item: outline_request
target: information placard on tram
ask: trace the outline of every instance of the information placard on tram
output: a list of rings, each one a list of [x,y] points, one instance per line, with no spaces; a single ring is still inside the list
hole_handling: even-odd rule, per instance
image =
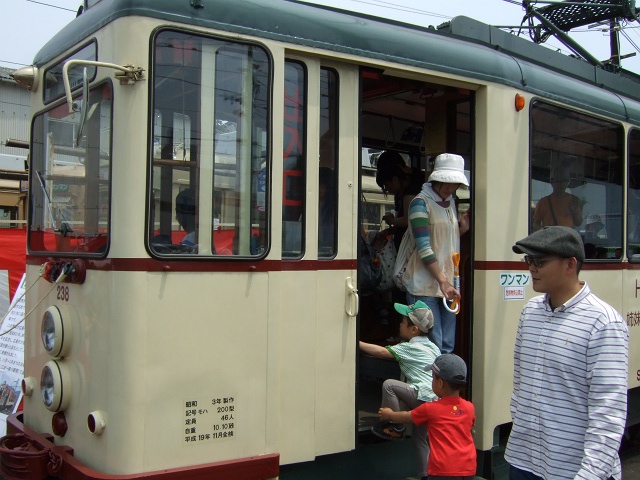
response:
[[[188,444],[196,444],[234,438],[235,434],[236,410],[236,401],[235,396],[216,396],[185,400],[183,405],[184,409],[184,420],[183,443]]]
[[[6,435],[6,417],[10,414],[15,412],[19,405],[22,396],[20,382],[24,375],[24,326],[25,302],[24,298],[25,286],[25,275],[22,279],[17,289],[10,307],[8,315],[0,327],[0,436]]]
[[[531,279],[530,273],[517,273],[505,272],[500,274],[500,285],[504,290],[503,300],[521,300],[525,298],[525,287],[530,283]]]

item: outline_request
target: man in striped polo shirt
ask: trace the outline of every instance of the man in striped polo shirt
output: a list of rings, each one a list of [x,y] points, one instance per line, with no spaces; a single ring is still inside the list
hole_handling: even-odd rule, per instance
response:
[[[505,456],[510,465],[510,480],[621,479],[621,467],[618,451],[625,425],[628,370],[628,329],[621,315],[610,306],[592,294],[586,282],[579,280],[579,273],[585,257],[581,236],[570,227],[550,226],[533,233],[513,246],[513,251],[524,255],[530,270],[534,291],[544,294],[528,301],[521,314],[516,337],[514,357],[514,388],[511,400],[512,429]]]

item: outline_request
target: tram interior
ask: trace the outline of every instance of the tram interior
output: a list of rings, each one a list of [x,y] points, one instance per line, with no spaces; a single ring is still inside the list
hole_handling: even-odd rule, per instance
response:
[[[378,232],[388,227],[381,219],[386,212],[394,209],[393,195],[384,195],[375,180],[377,158],[384,150],[395,150],[401,153],[407,164],[419,170],[426,180],[438,154],[446,152],[458,153],[465,158],[465,168],[469,173],[473,140],[473,94],[469,90],[431,83],[420,80],[387,75],[378,71],[363,71],[361,81],[362,88],[361,109],[362,174],[361,217],[363,235],[370,240]],[[401,379],[401,373],[397,361],[376,358],[360,352],[357,403],[360,440],[364,444],[378,439],[370,434],[370,427],[378,421],[377,413],[382,397],[382,384],[386,378]],[[361,289],[359,340],[385,346],[401,341],[397,333],[402,316],[394,310],[393,302],[406,303],[405,293],[394,287],[390,290],[378,291],[368,294]],[[463,326],[469,323],[461,320],[456,342],[456,352],[466,359],[467,335]],[[468,189],[459,189],[457,202],[460,213],[469,208],[470,194]],[[461,269],[469,268],[469,245],[462,243]],[[460,315],[469,310],[463,303]]]

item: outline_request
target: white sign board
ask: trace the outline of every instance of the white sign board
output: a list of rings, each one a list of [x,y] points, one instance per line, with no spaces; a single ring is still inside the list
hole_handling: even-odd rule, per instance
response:
[[[520,300],[525,298],[525,287],[531,282],[531,277],[530,273],[516,273],[507,272],[499,274],[500,284],[504,290],[503,300]]]
[[[8,270],[0,270],[0,318],[4,317],[8,310],[10,304],[9,281]]]
[[[14,413],[18,407],[22,396],[20,384],[24,374],[24,326],[25,302],[24,298],[25,286],[25,275],[22,279],[17,289],[8,314],[0,326],[0,436],[4,436],[6,432],[6,419],[8,415]]]

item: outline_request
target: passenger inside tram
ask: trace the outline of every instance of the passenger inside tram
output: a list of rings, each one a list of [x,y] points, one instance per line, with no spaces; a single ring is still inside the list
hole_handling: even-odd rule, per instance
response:
[[[386,196],[389,193],[393,195],[394,203],[394,211],[386,212],[382,219],[391,227],[380,232],[384,236],[391,234],[396,248],[399,249],[402,238],[408,226],[408,205],[420,191],[424,182],[424,176],[418,171],[408,166],[400,153],[393,150],[385,150],[378,158],[377,163],[376,182]]]
[[[333,254],[334,241],[335,235],[336,211],[334,178],[334,174],[333,170],[327,167],[319,167],[319,186],[318,190],[319,204],[318,231],[318,247],[320,252],[328,255]]]
[[[571,179],[569,169],[565,166],[559,166],[552,170],[550,178],[550,183],[553,190],[551,194],[540,199],[536,206],[534,214],[532,227],[534,232],[542,227],[555,225],[576,228],[583,222],[582,203],[579,197],[565,191],[569,186]]]
[[[196,204],[195,193],[193,189],[190,187],[181,191],[180,191],[176,197],[176,204],[175,208],[176,214],[176,218],[181,227],[186,233],[180,243],[183,246],[189,247],[193,250],[196,246]]]

